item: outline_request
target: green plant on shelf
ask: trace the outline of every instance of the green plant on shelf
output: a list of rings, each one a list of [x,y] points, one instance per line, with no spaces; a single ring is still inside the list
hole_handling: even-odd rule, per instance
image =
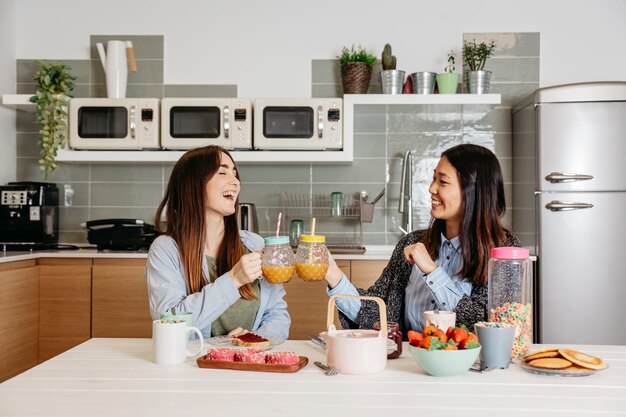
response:
[[[36,105],[35,116],[37,123],[41,124],[39,144],[40,148],[40,157],[39,162],[41,174],[44,179],[57,168],[56,159],[58,149],[62,147],[67,143],[68,131],[68,113],[67,109],[76,77],[70,74],[71,67],[61,62],[49,63],[44,60],[37,61],[39,68],[33,77],[37,84],[36,94],[29,99]]]
[[[495,40],[488,43],[482,42],[478,45],[475,39],[471,41],[464,41],[463,51],[463,55],[465,62],[471,71],[478,71],[483,70],[488,58],[494,55],[494,51],[496,47]]]
[[[369,65],[375,65],[378,61],[377,57],[367,52],[367,50],[359,45],[358,47],[353,46],[349,49],[344,47],[340,56],[338,57],[341,64],[349,63],[354,62],[363,62]]]

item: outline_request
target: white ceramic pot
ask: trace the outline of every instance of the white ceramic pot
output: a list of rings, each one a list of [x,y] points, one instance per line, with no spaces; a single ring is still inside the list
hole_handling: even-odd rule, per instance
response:
[[[384,370],[387,360],[387,320],[386,307],[382,299],[375,297],[368,297],[344,295],[337,295],[330,298],[327,322],[328,331],[320,333],[326,344],[327,364],[332,367],[338,368],[341,374],[373,374]],[[333,323],[335,299],[339,297],[344,298],[355,298],[375,301],[379,304],[381,330],[337,330]]]

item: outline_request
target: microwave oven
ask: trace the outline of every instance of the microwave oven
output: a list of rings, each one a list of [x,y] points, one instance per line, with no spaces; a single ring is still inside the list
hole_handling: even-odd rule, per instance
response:
[[[254,101],[254,131],[253,144],[255,149],[264,150],[341,150],[343,146],[343,121],[342,108],[343,100],[339,98],[259,98]]]
[[[252,113],[251,100],[247,98],[164,98],[161,102],[161,146],[165,149],[190,149],[210,145],[218,145],[228,149],[252,149]]]
[[[75,98],[70,100],[69,109],[69,146],[74,149],[100,149],[125,150],[159,149],[159,98]]]

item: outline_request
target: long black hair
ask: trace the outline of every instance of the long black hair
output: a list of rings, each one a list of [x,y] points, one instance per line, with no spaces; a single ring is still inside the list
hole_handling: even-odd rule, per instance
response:
[[[505,214],[506,209],[502,171],[499,162],[493,152],[484,147],[471,144],[462,144],[451,148],[443,152],[441,157],[446,158],[457,171],[462,192],[462,216],[459,228],[459,238],[463,259],[460,275],[470,279],[473,284],[486,285],[488,279],[487,274],[488,262],[491,248],[506,244],[509,231],[501,224],[501,217]],[[445,230],[445,220],[433,218],[427,231],[424,235],[424,243],[433,259],[437,259],[441,240],[441,235]]]

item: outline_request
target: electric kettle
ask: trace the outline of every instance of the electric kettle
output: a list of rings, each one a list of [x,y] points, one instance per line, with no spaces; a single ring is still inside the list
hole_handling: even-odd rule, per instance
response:
[[[255,204],[249,203],[240,203],[239,206],[238,219],[237,217],[238,225],[240,230],[246,230],[255,233],[259,234],[258,222]]]

